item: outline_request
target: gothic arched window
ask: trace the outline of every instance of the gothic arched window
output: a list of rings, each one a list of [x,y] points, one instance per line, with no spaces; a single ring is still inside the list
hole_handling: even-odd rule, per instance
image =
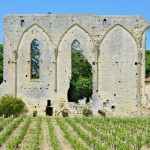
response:
[[[39,42],[37,39],[34,39],[31,44],[31,79],[39,79],[40,77],[40,62],[39,64],[40,59],[40,55]]]

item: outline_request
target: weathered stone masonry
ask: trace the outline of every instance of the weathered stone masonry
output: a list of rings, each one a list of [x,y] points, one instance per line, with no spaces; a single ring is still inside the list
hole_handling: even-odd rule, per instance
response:
[[[23,98],[29,111],[30,115],[35,108],[39,114],[45,114],[45,109],[47,104],[47,100],[52,100],[54,115],[60,114],[61,111],[65,108],[69,109],[71,114],[75,116],[78,112],[72,107],[75,106],[77,110],[79,106],[74,104],[70,104],[67,99],[67,94],[69,87],[71,75],[71,44],[75,39],[79,41],[84,55],[92,66],[93,74],[93,92],[91,108],[94,114],[97,115],[99,110],[105,110],[108,114],[120,116],[145,114],[150,104],[150,97],[145,85],[145,36],[146,32],[150,27],[150,23],[138,16],[107,16],[85,15],[8,15],[4,17],[4,80],[0,87],[0,96],[2,96],[9,93]],[[40,79],[31,80],[31,60],[30,55],[31,47],[31,43],[36,38],[40,44]]]

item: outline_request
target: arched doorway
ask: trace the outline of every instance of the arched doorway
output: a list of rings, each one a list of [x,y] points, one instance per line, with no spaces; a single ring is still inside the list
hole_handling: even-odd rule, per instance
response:
[[[71,64],[72,68],[71,66],[72,73],[70,83],[70,87],[68,91],[68,101],[70,102],[74,102],[78,103],[78,100],[81,99],[85,99],[87,103],[88,102],[92,95],[93,88],[92,77],[92,67],[88,61],[83,54],[83,51],[80,46],[80,42],[78,40],[74,40],[72,43],[71,48],[71,55],[72,59]]]
[[[70,87],[70,82],[72,75],[72,54],[71,47],[74,41],[76,45],[79,41],[80,45],[81,50],[82,48],[82,53],[87,60],[90,64],[92,67],[92,74],[93,72],[92,82],[96,83],[96,65],[93,65],[93,62],[95,62],[95,57],[94,48],[95,48],[91,38],[89,34],[83,28],[76,24],[72,26],[71,26],[65,33],[61,39],[58,48],[57,67],[57,85],[58,97],[62,98],[66,100],[67,103],[68,101],[68,90]]]

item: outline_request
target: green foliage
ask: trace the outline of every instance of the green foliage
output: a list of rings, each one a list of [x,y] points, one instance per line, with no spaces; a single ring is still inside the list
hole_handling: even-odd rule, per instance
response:
[[[84,109],[83,111],[83,115],[87,117],[91,117],[92,115],[92,111],[89,109]]]
[[[98,110],[98,112],[101,116],[105,117],[106,116],[106,112],[102,110]]]
[[[98,139],[94,138],[97,136],[91,136],[91,135],[87,133],[77,125],[75,121],[70,118],[66,118],[65,120],[74,130],[80,137],[81,138],[85,140],[83,141],[85,141],[87,145],[91,146],[93,143],[94,147],[93,149],[98,150],[109,150],[104,146],[106,145],[102,145],[102,143],[96,140]],[[90,129],[89,131],[91,131]],[[100,135],[99,137],[101,137]]]
[[[72,147],[76,150],[87,150],[87,149],[84,145],[80,140],[79,141],[77,136],[73,136],[72,134],[68,129],[68,127],[64,121],[57,117],[56,120],[59,125],[63,131],[65,135],[65,138],[67,138],[69,142],[70,142]]]
[[[4,115],[8,116],[12,115],[12,114],[16,116],[22,111],[25,106],[25,104],[22,100],[21,98],[18,98],[11,95],[6,95],[2,97],[0,101],[0,115],[4,114]]]
[[[9,123],[15,118],[11,117],[8,117],[10,118],[7,118],[2,121],[1,120],[0,127],[0,131],[2,131],[8,123]]]
[[[24,125],[22,126],[17,136],[13,137],[13,139],[7,143],[6,147],[10,150],[18,149],[17,148],[19,143],[20,144],[21,143],[23,139],[30,124],[31,120],[31,118],[27,118],[25,121]]]
[[[18,117],[18,118],[14,120],[12,124],[9,126],[8,126],[6,130],[5,129],[3,133],[2,131],[2,134],[0,136],[0,144],[1,146],[3,142],[4,143],[6,140],[8,138],[15,128],[17,128],[19,124],[23,118],[24,117]]]
[[[37,117],[37,110],[34,110],[33,113],[33,117]]]
[[[68,117],[69,115],[69,110],[67,109],[63,109],[62,114],[63,117]]]
[[[55,134],[55,131],[52,123],[51,118],[46,118],[48,125],[49,129],[49,133],[51,141],[51,144],[54,150],[59,150],[60,149],[59,146],[59,142]]]
[[[70,87],[69,91],[68,96],[69,101],[73,101],[78,102],[79,99],[87,98],[91,97],[92,93],[93,86],[92,85],[92,68],[89,62],[85,59],[84,55],[83,55],[81,50],[74,50],[73,48],[72,53],[72,78],[70,83]]]
[[[40,139],[41,129],[42,119],[40,117],[37,119],[37,123],[34,136],[33,138],[32,147],[31,146],[30,150],[39,150]]]
[[[3,80],[3,46],[4,45],[0,44],[0,84]]]
[[[150,50],[147,50],[146,53],[146,76],[150,76]]]

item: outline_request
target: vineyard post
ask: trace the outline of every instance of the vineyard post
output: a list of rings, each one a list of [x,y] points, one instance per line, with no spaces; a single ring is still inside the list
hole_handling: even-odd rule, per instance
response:
[[[32,142],[32,150],[34,150],[34,146]]]
[[[61,142],[58,142],[58,150],[61,150],[60,146],[61,148],[60,143]]]
[[[146,134],[147,136],[148,126],[148,118],[146,121]]]
[[[93,144],[91,142],[91,150],[95,150],[93,148]]]
[[[4,150],[6,150],[6,144],[4,144]]]

